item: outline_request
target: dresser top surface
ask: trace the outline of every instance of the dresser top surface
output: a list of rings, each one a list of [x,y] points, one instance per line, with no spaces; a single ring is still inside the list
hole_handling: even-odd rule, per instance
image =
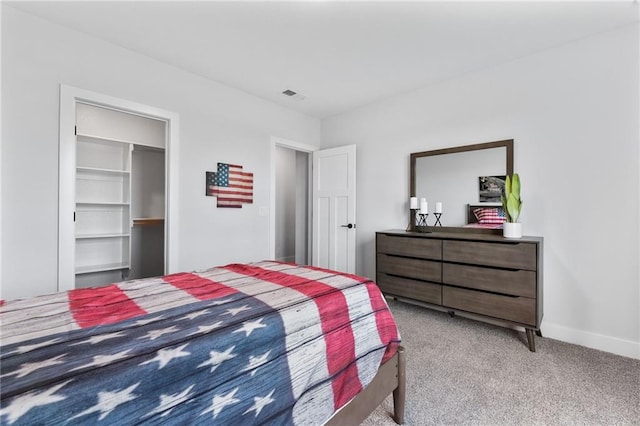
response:
[[[413,232],[396,229],[376,231],[377,234],[413,237],[420,238],[448,240],[479,241],[493,242],[512,243],[524,242],[531,243],[540,243],[543,241],[543,237],[535,236],[524,236],[521,238],[506,238],[500,235],[480,234],[457,232],[439,232],[435,231],[427,233],[419,232]]]

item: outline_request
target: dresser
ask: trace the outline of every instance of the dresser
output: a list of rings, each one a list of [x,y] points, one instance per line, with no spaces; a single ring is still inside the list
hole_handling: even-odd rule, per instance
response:
[[[376,281],[382,292],[398,299],[448,311],[452,316],[458,313],[472,313],[474,318],[485,319],[495,323],[523,327],[526,331],[529,349],[535,353],[535,334],[540,335],[540,325],[543,315],[542,257],[543,241],[542,237],[525,237],[518,239],[509,239],[493,235],[458,233],[419,233],[394,230],[376,232]]]

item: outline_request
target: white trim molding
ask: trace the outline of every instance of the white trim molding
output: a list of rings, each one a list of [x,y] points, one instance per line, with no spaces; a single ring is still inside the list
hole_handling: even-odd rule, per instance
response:
[[[546,322],[543,322],[542,327],[543,336],[566,342],[604,351],[631,358],[640,359],[640,342],[636,342],[619,338],[584,331]]]

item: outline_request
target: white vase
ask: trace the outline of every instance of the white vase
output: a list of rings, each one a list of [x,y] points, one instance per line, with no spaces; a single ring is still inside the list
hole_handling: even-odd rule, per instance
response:
[[[503,224],[503,236],[506,238],[521,238],[522,236],[522,227],[521,223],[517,223],[507,222]]]

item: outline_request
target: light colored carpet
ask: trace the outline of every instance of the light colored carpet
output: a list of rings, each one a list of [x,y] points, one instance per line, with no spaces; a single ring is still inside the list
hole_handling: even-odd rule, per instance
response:
[[[475,321],[458,316],[451,318],[445,313],[391,300],[387,300],[398,324],[407,356],[407,394],[404,424],[411,425],[640,425],[640,360],[628,358],[547,338],[536,337],[536,353],[529,352],[523,332]],[[369,426],[395,424],[390,417],[393,401],[389,398],[362,423]]]

